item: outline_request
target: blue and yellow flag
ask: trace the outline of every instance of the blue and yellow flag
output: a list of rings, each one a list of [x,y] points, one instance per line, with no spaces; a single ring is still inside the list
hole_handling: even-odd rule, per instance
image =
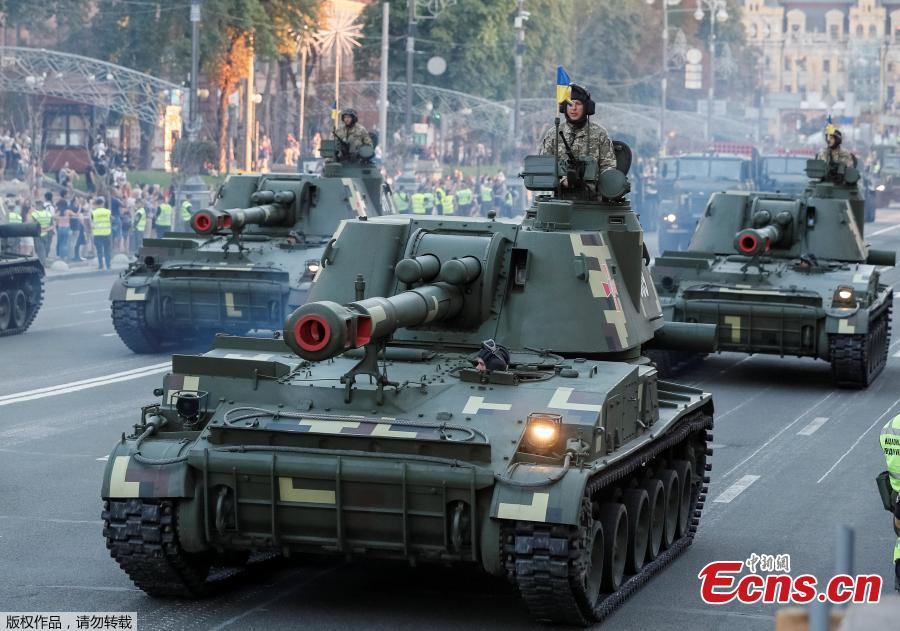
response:
[[[557,66],[556,95],[557,104],[571,101],[571,80],[569,76],[562,66]]]
[[[338,113],[336,101],[333,101],[332,107],[331,110],[331,117],[335,123],[337,122],[338,118]]]
[[[835,128],[831,114],[829,114],[827,118],[827,122],[825,128],[825,134],[826,136],[830,135],[834,135]]]

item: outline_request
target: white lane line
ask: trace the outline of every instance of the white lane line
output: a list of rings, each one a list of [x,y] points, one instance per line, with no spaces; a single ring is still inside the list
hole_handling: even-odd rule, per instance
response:
[[[109,457],[108,455],[100,458],[96,458],[96,461],[103,462],[107,462]]]
[[[828,417],[816,417],[807,425],[796,433],[799,435],[810,436],[823,426],[829,419]]]
[[[807,410],[802,413],[791,422],[774,435],[748,456],[737,464],[724,474],[725,478],[741,467],[771,444],[775,440],[792,427],[803,418],[808,415],[811,411],[819,406],[835,395],[835,392],[831,392]]]
[[[35,329],[32,331],[49,331],[63,328],[67,328],[81,326],[89,324],[104,322],[108,323],[111,322],[110,318],[103,318],[101,319],[97,319],[54,326],[48,327],[42,327],[39,329]]]
[[[838,459],[817,481],[817,484],[821,483],[846,457],[861,441],[864,437],[884,419],[900,402],[900,398],[898,398],[874,421]]]
[[[896,224],[873,232],[865,236],[869,237],[876,236],[882,234],[892,231],[898,228],[900,228],[900,224]]]
[[[751,485],[760,478],[760,476],[754,475],[744,475],[737,481],[728,488],[714,500],[714,503],[729,503],[732,501],[747,489]]]
[[[0,515],[0,520],[23,521],[46,523],[71,524],[81,524],[96,525],[104,523],[98,520],[78,520],[42,517],[32,517],[13,515]]]
[[[114,332],[112,333],[106,333],[100,335],[103,337],[112,337],[116,335],[116,333]]]
[[[107,289],[96,289],[69,293],[66,295],[73,296],[84,295],[88,294],[99,293],[107,293],[111,290]]]
[[[88,310],[81,312],[84,314],[91,314],[107,312],[111,311],[111,307],[107,307],[100,309]]]
[[[892,355],[892,356],[896,358],[900,358],[900,351],[897,352]]]
[[[900,298],[900,292],[894,292],[893,296],[895,300],[896,299]]]
[[[1,396],[0,397],[0,406],[60,395],[120,382],[136,379],[165,372],[171,369],[171,362],[165,362],[146,367],[79,381]]]

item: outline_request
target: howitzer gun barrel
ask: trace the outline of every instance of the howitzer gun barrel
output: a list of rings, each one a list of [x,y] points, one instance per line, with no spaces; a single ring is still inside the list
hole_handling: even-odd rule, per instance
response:
[[[653,349],[677,351],[686,351],[700,353],[709,353],[717,351],[717,325],[713,324],[671,321],[667,321],[661,328],[657,330],[654,337],[646,346]]]
[[[743,254],[751,256],[767,252],[772,246],[780,241],[783,235],[783,230],[777,224],[770,224],[760,228],[750,228],[742,230],[737,234],[734,241],[734,245],[737,251]]]
[[[276,193],[269,191],[256,192],[250,199],[259,205],[243,209],[222,210],[208,209],[199,211],[191,218],[191,225],[195,232],[202,235],[210,235],[222,230],[240,231],[248,225],[275,226],[282,225],[287,221],[291,221],[290,205],[295,199],[294,193],[290,191],[283,191]]]
[[[464,285],[477,279],[480,274],[480,265],[476,271],[477,260],[473,256],[444,262],[439,277],[446,280],[422,285],[391,297],[373,297],[343,305],[329,301],[307,303],[294,311],[285,322],[284,338],[289,347],[301,357],[309,361],[319,361],[337,356],[349,349],[362,347],[371,342],[386,338],[398,329],[451,319],[460,314],[464,305]]]
[[[12,238],[35,237],[39,237],[41,230],[40,224],[36,222],[29,222],[27,223],[22,223],[6,224],[0,225],[0,238]]]

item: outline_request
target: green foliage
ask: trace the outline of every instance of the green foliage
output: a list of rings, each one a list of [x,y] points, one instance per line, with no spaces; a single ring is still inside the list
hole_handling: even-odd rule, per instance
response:
[[[586,85],[598,100],[651,102],[658,98],[661,70],[661,0],[650,6],[643,1],[549,0],[526,0],[524,8],[532,14],[526,24],[522,82],[524,97],[551,97],[554,93],[556,65],[563,65],[575,81]],[[434,19],[419,19],[413,82],[462,91],[498,100],[510,99],[514,96],[515,0],[459,0]],[[357,76],[362,79],[378,77],[380,60],[382,4],[374,2],[366,7],[362,15],[364,39],[356,55]],[[405,81],[406,60],[407,2],[394,0],[391,4],[389,70],[391,81]],[[718,32],[720,43],[729,43],[736,59],[746,59],[741,25],[739,0],[729,0],[730,19]],[[671,13],[672,26],[683,28],[691,45],[703,47],[704,33],[690,12]],[[426,62],[434,54],[447,59],[447,72],[436,77],[426,73]],[[674,72],[670,81],[676,84]]]

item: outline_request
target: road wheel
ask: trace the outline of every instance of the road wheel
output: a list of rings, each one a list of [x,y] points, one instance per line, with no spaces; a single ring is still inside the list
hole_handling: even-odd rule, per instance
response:
[[[15,328],[20,328],[24,327],[27,321],[28,311],[28,300],[26,294],[22,289],[19,289],[14,292],[12,300],[12,320]]]
[[[625,571],[629,574],[635,574],[643,567],[647,552],[650,530],[650,508],[648,492],[643,489],[628,489],[622,497],[627,511],[629,540],[628,545],[628,552]]]
[[[628,519],[627,510],[623,504],[617,503],[605,503],[600,508],[600,519],[605,537],[603,580],[602,587],[604,592],[613,592],[619,589],[623,580],[628,551]]]
[[[688,533],[690,525],[692,502],[692,485],[693,477],[691,473],[691,462],[683,460],[678,460],[671,463],[679,478],[679,508],[678,523],[675,536],[679,538],[684,536]]]
[[[653,561],[660,553],[665,532],[665,519],[666,515],[665,492],[662,482],[658,479],[655,478],[645,481],[642,488],[648,493],[649,525],[649,532],[646,561]]]
[[[669,548],[676,537],[680,508],[679,483],[678,474],[673,470],[664,470],[660,472],[659,477],[662,483],[665,495],[665,524],[663,542],[663,549]]]
[[[12,299],[8,291],[2,291],[0,294],[0,331],[4,331],[10,328],[12,321],[12,313],[13,309],[12,304]]]

